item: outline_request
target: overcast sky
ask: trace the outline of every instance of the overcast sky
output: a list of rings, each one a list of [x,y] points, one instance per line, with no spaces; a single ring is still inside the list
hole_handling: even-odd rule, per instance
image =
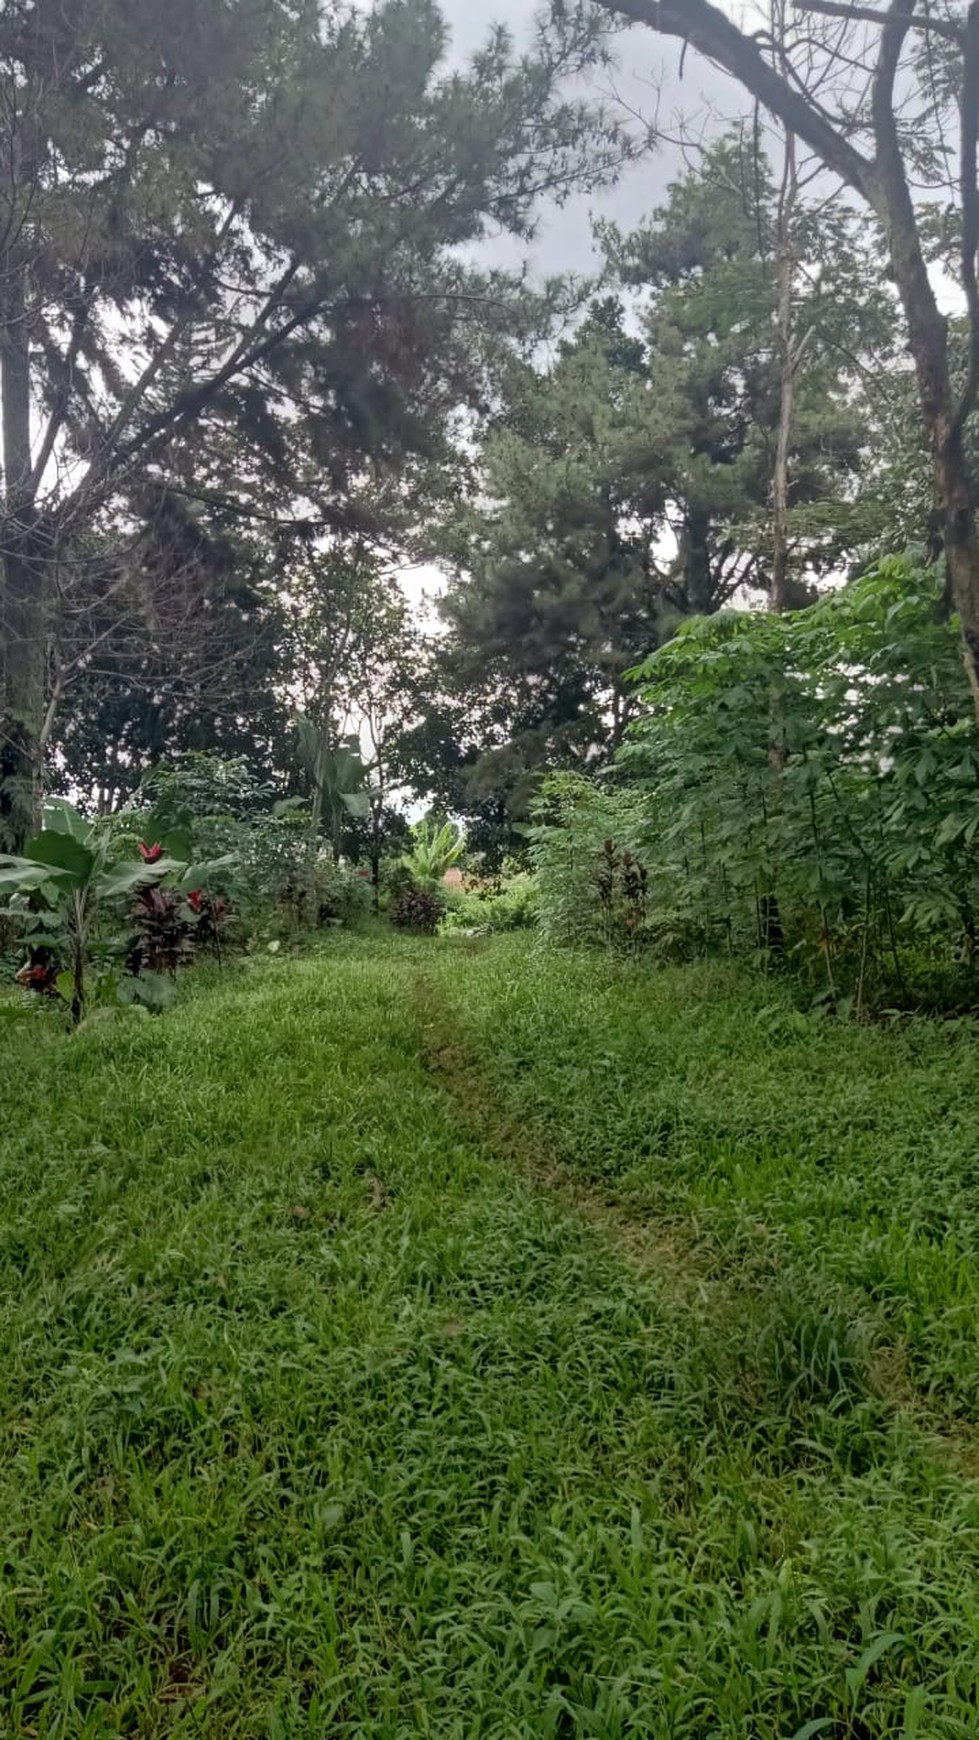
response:
[[[614,39],[615,67],[596,73],[594,95],[612,101],[617,95],[633,111],[651,121],[656,115],[664,132],[677,132],[682,121],[694,138],[705,128],[715,132],[747,110],[743,93],[723,75],[691,52],[686,56],[681,82],[679,45],[639,25]],[[545,273],[593,272],[598,264],[592,238],[592,217],[610,217],[625,228],[636,226],[662,202],[668,185],[684,168],[681,151],[665,143],[605,193],[575,198],[562,207],[543,206],[538,235],[530,249],[531,263]],[[519,43],[527,42],[542,0],[439,0],[452,34],[452,59],[465,60],[480,46],[493,24],[506,23]],[[400,572],[406,594],[429,622],[433,619],[425,602],[442,590],[443,576],[426,563]],[[487,247],[488,258],[512,266],[525,252],[508,237]],[[731,0],[728,9],[737,17],[740,0]]]
[[[639,25],[618,37],[615,42],[616,68],[595,73],[596,94],[609,97],[618,94],[628,106],[651,121],[656,114],[663,129],[673,133],[682,115],[695,134],[704,124],[716,129],[745,110],[745,98],[729,80],[693,53],[686,55],[682,83],[679,74],[679,45]],[[667,186],[683,166],[679,151],[664,144],[655,154],[626,174],[615,188],[603,194],[577,198],[562,208],[544,208],[540,231],[531,251],[532,261],[548,272],[590,271],[595,263],[591,234],[592,215],[608,216],[628,228],[636,225],[661,201]],[[527,41],[541,0],[441,0],[442,11],[453,33],[453,58],[468,58],[485,38],[493,24],[506,23],[520,43]],[[511,244],[505,242],[499,249],[499,260],[510,264],[515,258]]]

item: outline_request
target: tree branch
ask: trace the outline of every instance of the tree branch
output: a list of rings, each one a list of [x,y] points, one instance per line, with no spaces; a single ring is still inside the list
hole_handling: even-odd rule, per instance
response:
[[[939,311],[923,255],[916,214],[905,171],[894,108],[894,93],[899,64],[913,15],[914,0],[892,0],[882,35],[871,100],[875,148],[872,203],[885,229],[897,285],[908,322],[909,347],[915,363],[922,402],[930,426],[948,411],[947,323]]]
[[[847,21],[886,25],[888,14],[872,7],[860,4],[849,4],[847,0],[795,0],[796,10],[805,13],[822,15]],[[940,36],[960,46],[964,40],[964,29],[958,22],[920,14],[912,14],[909,23],[910,27]]]
[[[741,30],[710,0],[595,0],[604,11],[645,24],[659,34],[681,39],[727,72],[763,106],[818,154],[830,170],[870,200],[874,166],[765,59],[757,42]]]

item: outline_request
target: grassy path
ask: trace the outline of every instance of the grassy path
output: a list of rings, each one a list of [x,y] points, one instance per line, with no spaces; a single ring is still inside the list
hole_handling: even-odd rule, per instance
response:
[[[200,994],[163,1021],[95,1029],[68,1043],[0,1033],[5,1088],[0,1115],[0,1737],[285,1740],[592,1736],[663,1740],[950,1740],[979,1733],[979,1494],[947,1447],[969,1439],[979,1389],[970,1161],[979,1150],[971,1032],[816,1036],[766,993],[691,977],[628,980],[594,962],[533,961],[518,941],[472,956],[450,947],[352,941],[303,966],[279,961]]]

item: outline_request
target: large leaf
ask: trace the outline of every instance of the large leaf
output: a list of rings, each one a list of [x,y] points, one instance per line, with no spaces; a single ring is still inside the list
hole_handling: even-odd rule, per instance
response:
[[[153,864],[125,862],[107,866],[96,878],[95,889],[100,898],[109,899],[129,893],[140,886],[158,881],[167,874],[184,871],[185,866],[182,862],[167,858],[162,858]]]
[[[341,802],[351,816],[357,819],[366,819],[371,814],[370,798],[367,792],[340,792],[338,795]]]
[[[178,887],[193,889],[205,886],[215,873],[233,867],[237,862],[236,854],[225,854],[214,859],[199,862],[180,867],[182,872],[178,879]]]
[[[35,890],[57,878],[63,882],[65,878],[50,867],[26,858],[5,857],[0,859],[0,892],[8,890],[24,891]]]
[[[46,829],[31,840],[25,848],[25,855],[28,859],[66,873],[76,882],[83,883],[89,879],[95,862],[94,854],[78,839],[69,833],[53,829]]]
[[[51,798],[45,802],[43,810],[43,824],[45,832],[50,831],[69,836],[81,843],[87,843],[92,831],[92,825],[81,816],[77,809],[64,798]]]
[[[117,992],[118,1002],[125,1006],[140,1006],[152,1012],[158,1012],[171,1006],[176,998],[176,990],[171,980],[159,973],[145,972],[138,975],[128,975],[122,979]]]
[[[192,849],[192,834],[190,828],[171,828],[160,831],[150,830],[149,837],[151,841],[159,841],[163,846],[165,855],[172,860],[186,862]]]
[[[57,974],[55,982],[58,993],[62,1000],[67,1004],[72,1004],[75,993],[75,980],[72,971],[64,970]]]

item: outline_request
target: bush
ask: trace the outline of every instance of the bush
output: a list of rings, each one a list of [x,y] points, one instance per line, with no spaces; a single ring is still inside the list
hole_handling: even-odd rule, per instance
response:
[[[156,974],[174,975],[179,967],[190,963],[194,950],[191,916],[187,903],[172,889],[155,885],[139,890],[129,913],[137,934],[128,954],[127,963],[130,973],[137,974],[146,971]]]
[[[197,855],[207,857],[219,851],[234,854],[234,869],[208,883],[209,916],[213,917],[215,901],[231,898],[244,923],[255,931],[276,933],[331,923],[350,923],[369,910],[370,891],[361,874],[337,863],[330,848],[311,837],[308,808],[297,800],[273,801],[270,789],[250,781],[242,764],[203,757],[191,758],[191,773],[179,768],[169,775],[157,773],[156,784],[162,787],[165,820],[174,816],[193,838]],[[218,944],[216,934],[208,934],[208,943]],[[225,812],[215,807],[225,800],[229,807]]]
[[[646,870],[647,856],[642,802],[634,792],[600,785],[576,773],[559,773],[546,780],[533,807],[529,836],[538,892],[538,922],[546,940],[559,944],[637,940],[636,908],[646,906],[645,885],[640,900],[631,896],[631,870],[622,879],[626,858]],[[614,859],[610,863],[607,846],[613,849]]]
[[[317,924],[335,923],[350,924],[367,915],[372,905],[372,888],[369,872],[337,864],[329,851],[321,851],[316,857],[313,879],[313,894]]]
[[[392,902],[390,909],[390,921],[396,928],[434,935],[445,911],[445,898],[441,890],[433,886],[424,888],[416,886],[402,891]]]
[[[783,616],[731,611],[689,622],[638,671],[644,708],[617,757],[616,784],[596,784],[567,773],[546,782],[535,811],[531,851],[540,882],[542,928],[555,941],[629,941],[679,959],[720,946],[764,964],[794,967],[837,1006],[919,1001],[936,975],[959,981],[956,1001],[979,1001],[979,747],[956,623],[946,616],[941,576],[907,558],[891,558],[810,608]],[[645,872],[640,898],[633,884]]]
[[[539,903],[537,881],[532,875],[521,873],[496,886],[468,889],[449,897],[449,905],[443,921],[443,929],[450,930],[486,929],[501,932],[533,927],[537,924]]]

